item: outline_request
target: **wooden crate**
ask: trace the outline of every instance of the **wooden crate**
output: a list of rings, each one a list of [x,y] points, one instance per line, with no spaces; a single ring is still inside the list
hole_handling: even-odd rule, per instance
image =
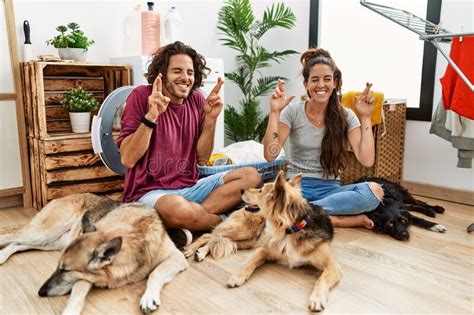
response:
[[[109,195],[115,199],[121,199],[123,187],[123,177],[119,176],[107,169],[98,156],[93,153],[90,133],[76,134],[72,133],[68,114],[62,107],[60,103],[67,91],[74,87],[80,86],[85,90],[91,92],[100,103],[116,88],[130,84],[130,71],[127,65],[104,65],[84,63],[66,63],[38,62],[31,62],[21,63],[21,70],[25,110],[32,189],[33,205],[36,209],[40,209],[50,200],[74,193],[90,192]]]
[[[362,166],[357,160],[352,152],[350,152],[347,167],[341,174],[341,183],[344,184],[350,183],[362,177],[367,177],[371,176],[382,177],[397,183],[401,182],[403,170],[404,149],[406,114],[406,104],[403,102],[396,102],[394,103],[384,104],[383,108],[385,119],[385,125],[380,124],[374,127],[375,147],[375,162],[373,166],[369,168]]]
[[[39,210],[50,200],[65,196],[74,193],[92,192],[102,194],[111,194],[120,199],[123,189],[123,177],[118,175],[111,171],[103,164],[98,155],[94,154],[89,136],[78,134],[42,140],[40,139],[29,138],[29,142],[31,173],[34,207]]]
[[[71,133],[71,127],[68,113],[62,107],[61,102],[66,92],[75,87],[81,87],[92,94],[101,104],[110,92],[119,87],[130,84],[130,68],[125,65],[100,65],[96,64],[39,62],[31,62],[21,63],[21,72],[24,95],[24,100],[27,136],[38,139],[45,139]]]

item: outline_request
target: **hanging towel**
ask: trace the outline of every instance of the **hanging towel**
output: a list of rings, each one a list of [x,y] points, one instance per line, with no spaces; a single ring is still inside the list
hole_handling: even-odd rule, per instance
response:
[[[444,107],[445,109],[453,111],[464,117],[474,120],[474,93],[452,67],[448,64],[444,75],[440,80],[442,87],[442,95]],[[450,55],[451,58],[461,70],[472,84],[474,81],[474,36],[464,36],[462,42],[460,41],[459,37],[453,38]]]
[[[433,115],[430,131],[429,132],[438,136],[450,142],[454,148],[458,148],[458,159],[457,168],[472,168],[472,163],[474,156],[474,121],[468,119],[460,116],[450,110],[446,111],[441,100],[440,100],[439,105]]]
[[[371,91],[371,93],[375,99],[374,106],[371,116],[371,120],[372,126],[382,123],[382,107],[384,100],[384,94],[380,92]],[[350,91],[344,94],[343,94],[341,102],[343,106],[351,108],[358,117],[358,114],[354,107],[355,99],[362,93],[360,92],[354,91]]]

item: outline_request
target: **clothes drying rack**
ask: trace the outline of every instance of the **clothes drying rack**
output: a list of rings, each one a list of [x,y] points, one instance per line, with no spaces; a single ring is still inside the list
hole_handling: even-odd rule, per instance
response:
[[[434,45],[437,50],[446,58],[448,62],[473,92],[474,92],[474,86],[451,58],[441,48],[438,43],[441,42],[447,43],[451,42],[453,37],[473,36],[474,32],[467,32],[453,33],[441,27],[441,22],[437,25],[431,22],[417,16],[407,11],[395,8],[360,0],[360,4],[365,7],[404,27],[418,34],[421,40],[427,41]],[[474,223],[467,226],[467,231],[470,232],[474,231]]]
[[[450,57],[446,52],[441,49],[438,42],[450,43],[453,37],[470,36],[474,36],[474,32],[467,32],[453,33],[441,27],[441,22],[437,25],[431,22],[419,17],[414,14],[404,10],[378,4],[367,2],[364,0],[360,0],[360,4],[365,7],[404,27],[418,34],[421,40],[430,42],[445,57],[448,62],[473,92],[474,92],[474,86],[462,71]]]

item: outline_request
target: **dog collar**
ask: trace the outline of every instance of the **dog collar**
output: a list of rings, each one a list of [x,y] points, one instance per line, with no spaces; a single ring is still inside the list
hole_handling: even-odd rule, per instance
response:
[[[258,212],[260,210],[258,206],[256,205],[246,205],[245,208],[246,211],[253,212]]]
[[[286,234],[292,234],[298,232],[303,229],[305,228],[309,221],[309,214],[304,216],[301,219],[297,220],[297,221],[294,225],[289,228],[286,229]]]

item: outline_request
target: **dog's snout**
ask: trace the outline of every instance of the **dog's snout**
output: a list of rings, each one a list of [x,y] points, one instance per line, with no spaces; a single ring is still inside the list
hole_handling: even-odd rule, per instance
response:
[[[408,240],[409,238],[409,233],[406,231],[400,231],[398,234],[397,232],[396,239],[401,240]]]
[[[48,296],[47,284],[46,286],[46,284],[44,285],[39,289],[38,294],[39,296],[44,297]]]

